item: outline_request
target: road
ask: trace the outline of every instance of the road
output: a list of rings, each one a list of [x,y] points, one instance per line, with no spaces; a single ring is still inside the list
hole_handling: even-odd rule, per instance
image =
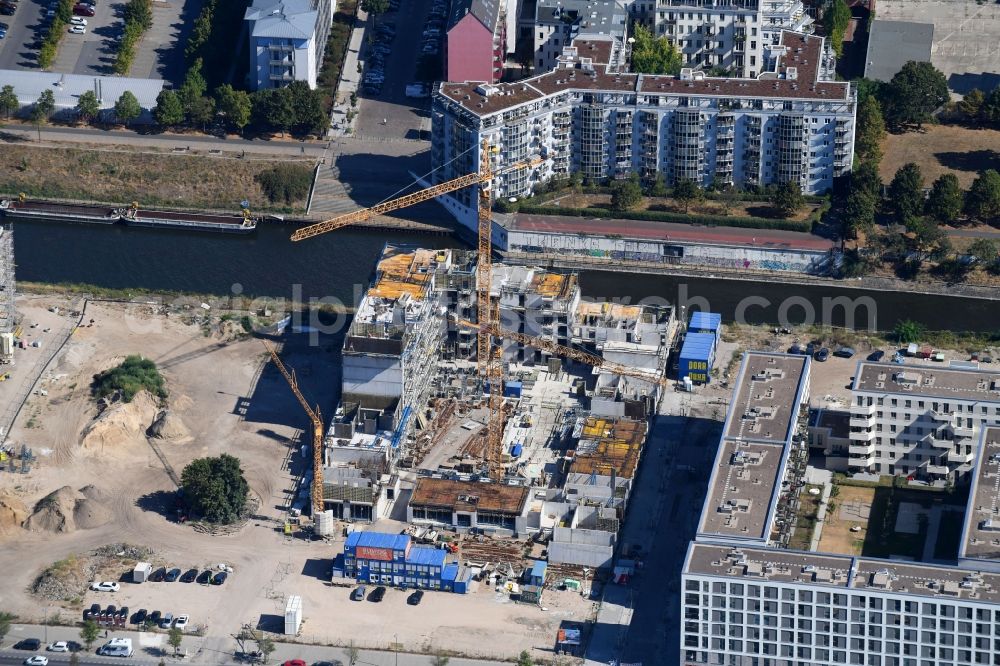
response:
[[[111,631],[111,637],[132,637],[135,656],[129,659],[108,657],[95,654],[96,648],[108,639],[101,637],[91,650],[77,653],[80,666],[155,666],[172,653],[172,649],[166,645],[166,634]],[[35,637],[43,641],[43,651],[45,641],[70,640],[79,641],[79,629],[71,627],[46,627],[34,625],[13,625],[0,650],[0,666],[13,666],[22,664],[26,658],[34,654],[44,654],[49,658],[50,666],[69,666],[69,655],[64,653],[39,653],[9,649],[13,644],[26,637]],[[181,649],[187,656],[182,663],[214,665],[237,663],[233,657],[236,644],[233,639],[209,639],[196,636],[185,636]],[[301,659],[309,663],[340,660],[346,665],[349,661],[346,649],[323,646],[303,645],[275,642],[276,648],[269,660],[269,664],[279,664],[292,659]],[[359,650],[358,666],[432,666],[432,656],[402,652]],[[502,666],[503,662],[470,659],[451,657],[448,666]],[[281,638],[272,634],[272,638]]]
[[[142,134],[129,130],[106,130],[88,127],[43,126],[39,129],[32,125],[18,124],[0,124],[0,136],[8,140],[26,140],[37,141],[40,133],[43,142],[76,143],[107,145],[122,145],[171,149],[188,147],[199,150],[221,150],[229,152],[244,151],[248,153],[290,156],[323,157],[328,146],[327,142],[310,142],[293,140],[253,140],[234,137],[221,138],[209,135],[160,133],[156,134]]]

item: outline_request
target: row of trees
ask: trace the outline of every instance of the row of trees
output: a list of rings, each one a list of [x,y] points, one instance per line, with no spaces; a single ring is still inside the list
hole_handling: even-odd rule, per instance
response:
[[[59,43],[66,32],[66,28],[72,15],[73,0],[59,0],[56,10],[56,14],[49,25],[38,54],[38,64],[41,69],[48,69],[53,63],[57,54]]]
[[[122,75],[128,74],[135,56],[135,49],[144,32],[152,28],[153,18],[151,0],[128,0],[124,10],[124,30],[123,35],[118,44],[118,52],[113,68],[114,73]]]
[[[611,183],[611,210],[625,212],[637,208],[642,202],[644,195],[652,197],[669,197],[684,207],[685,215],[689,212],[691,204],[703,201],[706,193],[696,182],[688,179],[679,180],[669,189],[661,173],[644,188],[638,174],[632,173],[628,178]],[[799,184],[790,182],[775,187],[770,193],[770,202],[776,211],[783,217],[789,217],[801,209],[806,203]],[[721,192],[737,194],[731,187]]]
[[[844,38],[851,16],[851,12],[845,0],[833,0],[823,13],[823,18],[822,23],[826,34],[829,38],[829,42],[835,53],[838,58],[842,56]]]

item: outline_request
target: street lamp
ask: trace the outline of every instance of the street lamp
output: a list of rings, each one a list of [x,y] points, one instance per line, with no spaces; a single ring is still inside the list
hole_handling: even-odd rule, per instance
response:
[[[394,652],[395,666],[398,666],[398,650],[399,646],[398,639],[398,634],[394,634]]]

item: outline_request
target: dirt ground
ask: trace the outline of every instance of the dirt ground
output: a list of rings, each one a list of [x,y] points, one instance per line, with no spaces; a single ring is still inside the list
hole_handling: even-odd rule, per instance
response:
[[[888,184],[901,166],[911,162],[919,164],[927,187],[937,178],[945,173],[953,173],[958,179],[962,187],[967,189],[980,172],[991,168],[1000,170],[1000,131],[989,129],[971,129],[950,125],[928,125],[921,131],[913,131],[900,134],[889,134],[883,146],[884,156],[879,167],[882,181]]]
[[[557,201],[560,206],[574,208],[587,208],[591,207],[610,208],[611,195],[607,194],[570,193],[556,195],[545,200],[544,205],[554,205]],[[776,216],[772,208],[765,202],[751,202],[733,201],[730,207],[729,215],[735,217],[756,217],[771,218]],[[667,197],[644,197],[637,210],[665,211],[685,214],[684,206]],[[699,203],[692,204],[687,212],[691,214],[720,215],[727,215],[721,201],[713,199],[706,199]],[[818,207],[814,204],[807,204],[797,213],[786,219],[793,220],[806,220]]]
[[[835,511],[826,514],[819,544],[819,552],[860,555],[867,532],[867,517],[875,492],[874,488],[847,486],[839,486],[838,496],[830,498],[830,503],[836,505]],[[853,526],[861,527],[860,531],[851,532]]]
[[[122,148],[115,150],[33,146],[5,143],[0,154],[0,193],[11,195],[23,192],[30,196],[128,204],[138,200],[145,206],[160,205],[188,208],[220,208],[238,212],[241,200],[247,199],[254,210],[272,208],[285,210],[283,202],[271,206],[255,177],[282,162],[274,161],[176,154],[165,152],[147,153]],[[305,198],[291,204],[288,210],[305,210]],[[299,164],[312,170],[313,161],[303,160]]]
[[[542,608],[517,605],[488,589],[465,595],[429,592],[418,609],[406,605],[403,593],[390,589],[382,603],[351,602],[348,588],[329,585],[331,559],[343,549],[339,539],[327,543],[283,536],[279,527],[304,461],[295,452],[306,418],[273,365],[263,366],[264,350],[258,340],[204,333],[199,309],[163,316],[148,306],[90,303],[84,319],[96,322],[77,330],[46,376],[46,395],[34,395],[11,431],[11,441],[32,447],[40,458],[30,474],[0,474],[0,491],[10,490],[31,509],[40,498],[65,485],[77,490],[92,484],[107,501],[110,519],[96,527],[66,532],[14,530],[0,531],[1,608],[18,613],[25,620],[58,615],[65,624],[77,621],[83,608],[94,602],[190,615],[192,626],[205,632],[198,640],[206,649],[233,650],[231,635],[244,623],[274,631],[289,595],[302,595],[305,619],[300,641],[385,648],[396,641],[402,650],[441,649],[487,657],[515,657],[523,648],[548,657],[560,622],[584,620],[592,611],[592,602],[572,593],[547,591]],[[262,499],[257,515],[232,535],[208,535],[169,519],[174,486],[163,464],[143,436],[105,437],[101,445],[85,449],[79,443],[97,413],[88,388],[94,374],[113,365],[130,353],[140,353],[156,361],[168,384],[167,406],[179,416],[191,438],[186,442],[163,440],[159,445],[166,461],[178,474],[192,458],[228,452],[239,457],[253,493]],[[80,597],[61,603],[41,599],[28,590],[35,578],[53,562],[118,541],[152,548],[156,565],[206,569],[224,562],[234,570],[223,587],[181,583],[122,584],[120,593],[99,593],[79,589]],[[294,338],[287,341],[282,359],[296,370],[304,394],[330,414],[339,380],[337,344],[325,341],[317,348]],[[26,322],[39,318],[52,305],[67,306],[67,301],[51,295],[18,300]],[[130,573],[124,570],[105,572],[115,580]]]

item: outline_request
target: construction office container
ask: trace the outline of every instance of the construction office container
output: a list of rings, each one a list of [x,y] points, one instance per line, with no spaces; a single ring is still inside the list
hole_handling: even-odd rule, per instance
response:
[[[686,376],[693,384],[702,384],[710,382],[711,372],[714,364],[717,339],[713,333],[688,333],[685,339],[679,355],[678,368],[678,379],[682,381]]]

